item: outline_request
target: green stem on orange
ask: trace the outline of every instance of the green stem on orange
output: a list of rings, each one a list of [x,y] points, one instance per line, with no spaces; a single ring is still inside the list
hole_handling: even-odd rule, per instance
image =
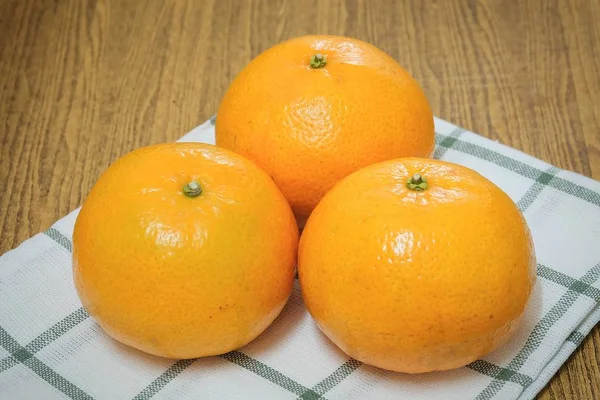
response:
[[[327,56],[320,53],[317,53],[311,57],[310,62],[310,67],[316,69],[324,67],[327,63]]]
[[[199,184],[195,181],[192,181],[188,183],[183,187],[183,193],[187,196],[192,198],[198,196],[202,193],[202,189]]]
[[[410,190],[419,191],[423,191],[427,189],[428,187],[427,179],[418,173],[416,173],[411,177],[409,178],[407,182],[407,186]]]

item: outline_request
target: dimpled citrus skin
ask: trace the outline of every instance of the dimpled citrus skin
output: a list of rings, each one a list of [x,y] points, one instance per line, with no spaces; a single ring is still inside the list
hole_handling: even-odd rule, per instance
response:
[[[216,141],[218,145],[249,157],[270,174],[290,203],[299,223],[303,225],[307,217],[326,192],[340,179],[359,168],[387,159],[410,156],[429,157],[434,147],[434,131],[432,111],[423,91],[417,82],[389,56],[370,44],[350,38],[331,36],[304,36],[284,42],[267,50],[252,61],[233,82],[223,98],[216,118]],[[326,65],[321,68],[310,68],[310,58],[318,52],[326,57]]]
[[[393,371],[416,373],[461,367],[489,353],[504,343],[515,329],[529,299],[535,280],[536,261],[530,232],[520,212],[508,196],[484,177],[465,167],[434,160],[409,158],[387,161],[367,167],[345,178],[328,193],[312,214],[302,234],[299,249],[299,276],[306,306],[324,333],[345,352],[360,361]],[[430,186],[424,191],[419,192],[408,189],[406,183],[415,172],[423,175]]]
[[[180,143],[151,146],[131,152],[114,163],[100,178],[87,197],[77,219],[73,239],[74,246],[73,267],[75,286],[84,306],[101,327],[116,340],[152,354],[170,358],[189,358],[220,354],[241,347],[263,332],[281,311],[292,289],[298,237],[297,225],[287,202],[269,176],[245,158],[214,146],[195,143]],[[197,197],[187,197],[181,189],[191,181],[198,182],[203,192]]]

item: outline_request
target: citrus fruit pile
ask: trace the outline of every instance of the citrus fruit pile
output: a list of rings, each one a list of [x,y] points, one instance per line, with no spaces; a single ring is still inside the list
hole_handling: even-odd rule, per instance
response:
[[[75,286],[85,308],[106,333],[121,342],[151,354],[172,358],[190,358],[221,354],[244,346],[263,332],[279,314],[291,294],[296,267],[305,304],[323,333],[345,352],[358,360],[389,370],[411,373],[457,368],[488,354],[510,339],[526,307],[535,282],[535,257],[530,231],[514,202],[494,184],[466,167],[431,159],[434,145],[433,114],[419,84],[387,54],[369,44],[345,37],[305,36],[276,45],[253,60],[232,83],[217,112],[216,146],[194,143],[161,144],[132,151],[110,166],[90,191],[77,218],[74,233],[73,267]]]

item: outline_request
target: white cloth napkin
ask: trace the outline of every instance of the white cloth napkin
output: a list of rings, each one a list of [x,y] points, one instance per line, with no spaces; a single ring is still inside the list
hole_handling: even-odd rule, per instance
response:
[[[265,333],[244,348],[221,356],[192,360],[168,360],[144,354],[112,340],[91,320],[76,296],[71,277],[71,237],[77,210],[57,222],[45,232],[37,235],[0,257],[0,399],[150,399],[362,399],[531,399],[544,386],[600,319],[600,183],[574,173],[561,170],[520,152],[436,119],[437,145],[435,157],[470,167],[490,179],[507,192],[523,211],[533,233],[538,261],[538,281],[523,323],[514,338],[506,345],[492,354],[463,368],[447,372],[411,375],[383,371],[348,358],[321,334],[304,307],[298,285],[281,315]],[[181,140],[214,143],[213,118],[184,136]]]

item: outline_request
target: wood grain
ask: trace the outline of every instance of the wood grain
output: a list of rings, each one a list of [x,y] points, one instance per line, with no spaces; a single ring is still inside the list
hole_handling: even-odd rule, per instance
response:
[[[0,220],[1,224],[0,253],[6,252],[78,206],[99,175],[111,162],[132,149],[149,144],[174,140],[212,115],[232,78],[258,53],[284,39],[308,33],[341,34],[367,40],[392,55],[424,85],[436,115],[565,168],[600,180],[600,15],[600,2],[593,0],[559,0],[501,1],[497,0],[363,1],[276,0],[272,1],[196,0],[0,0]],[[539,396],[543,399],[600,399],[600,333],[597,327]]]

